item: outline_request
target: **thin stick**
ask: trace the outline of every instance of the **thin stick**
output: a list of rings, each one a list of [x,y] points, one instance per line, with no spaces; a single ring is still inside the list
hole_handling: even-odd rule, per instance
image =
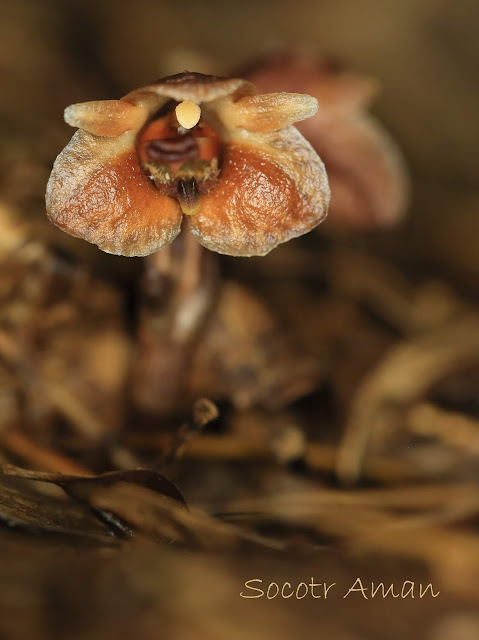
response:
[[[219,436],[207,434],[202,434],[193,440],[189,441],[182,455],[186,458],[208,460],[236,461],[275,462],[273,450],[267,443],[251,440],[238,435],[225,435]],[[374,481],[388,484],[421,479],[421,473],[409,465],[395,459],[382,456],[374,456],[366,461],[364,472],[365,477]],[[336,468],[339,451],[338,447],[314,442],[306,445],[304,459],[309,469],[314,472],[333,472]],[[166,451],[171,449],[173,436],[169,434],[144,435],[133,432],[127,435],[128,445],[136,449],[142,449]]]
[[[0,440],[0,444],[12,454],[19,457],[33,465],[47,471],[52,472],[76,475],[93,475],[89,469],[68,459],[57,452],[48,449],[37,444],[26,435],[16,431],[8,431],[1,434]]]

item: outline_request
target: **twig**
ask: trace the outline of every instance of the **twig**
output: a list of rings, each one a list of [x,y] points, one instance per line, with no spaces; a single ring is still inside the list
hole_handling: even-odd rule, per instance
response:
[[[194,404],[191,418],[180,428],[176,434],[169,450],[166,454],[161,465],[163,467],[167,468],[176,460],[183,455],[193,438],[210,422],[218,417],[218,409],[212,402],[207,399],[199,399]]]
[[[14,431],[9,430],[1,434],[0,439],[0,444],[11,453],[46,471],[77,475],[92,475],[92,472],[87,468],[70,460],[57,452],[51,450],[41,446],[36,443],[24,434]]]
[[[470,417],[457,412],[447,411],[426,402],[416,404],[411,408],[406,417],[406,423],[411,432],[420,436],[432,437],[447,445],[457,447],[469,455],[479,456],[479,420]]]
[[[272,447],[263,441],[254,440],[237,434],[220,435],[203,434],[189,442],[182,455],[187,459],[234,461],[245,461],[271,463],[276,461]],[[392,484],[417,480],[424,475],[411,466],[394,458],[382,456],[373,456],[365,462],[364,474],[366,478],[381,483]],[[333,472],[336,468],[339,451],[338,446],[313,442],[305,444],[304,460],[311,471]],[[163,433],[148,435],[132,432],[126,436],[128,444],[135,449],[154,450],[166,451],[173,447],[171,435]]]
[[[337,470],[339,477],[345,482],[355,482],[360,475],[370,443],[394,432],[401,423],[401,413],[420,398],[439,380],[449,372],[476,360],[479,356],[479,316],[474,313],[467,313],[457,320],[448,324],[417,339],[401,343],[390,351],[376,369],[365,378],[359,389],[353,402],[339,456]]]

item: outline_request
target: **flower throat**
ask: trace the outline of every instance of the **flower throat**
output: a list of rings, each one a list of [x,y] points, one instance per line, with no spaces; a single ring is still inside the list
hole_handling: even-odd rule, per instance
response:
[[[195,104],[187,101],[180,103],[169,101],[165,106],[144,128],[139,137],[137,148],[142,169],[158,189],[164,194],[178,199],[183,213],[193,215],[199,211],[200,195],[210,190],[217,182],[219,175],[220,140],[214,130],[202,120],[200,108]]]

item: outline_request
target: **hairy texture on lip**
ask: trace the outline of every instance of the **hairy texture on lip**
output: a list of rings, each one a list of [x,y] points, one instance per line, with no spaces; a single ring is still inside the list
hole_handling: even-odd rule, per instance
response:
[[[326,217],[330,194],[324,166],[315,152],[293,126],[281,131],[268,134],[252,135],[245,133],[226,145],[222,168],[221,179],[215,189],[202,196],[200,212],[188,220],[192,233],[200,243],[209,249],[225,254],[236,256],[265,255],[279,244],[306,233],[319,224]]]
[[[47,213],[52,222],[71,235],[82,238],[96,245],[105,252],[127,256],[144,256],[152,253],[173,240],[180,231],[182,217],[179,205],[174,199],[161,194],[141,171],[133,144],[133,135],[128,133],[116,138],[100,138],[80,130],[73,137],[69,144],[57,158],[47,186]]]

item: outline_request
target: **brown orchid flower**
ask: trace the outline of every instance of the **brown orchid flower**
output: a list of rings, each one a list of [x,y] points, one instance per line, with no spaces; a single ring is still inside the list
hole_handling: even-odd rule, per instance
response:
[[[331,189],[331,201],[327,226],[358,228],[369,228],[395,225],[405,214],[408,197],[408,179],[403,158],[395,142],[377,119],[367,111],[377,92],[378,86],[377,82],[367,77],[345,70],[332,58],[324,57],[318,60],[313,56],[286,53],[267,58],[252,65],[244,74],[261,91],[275,91],[280,86],[288,91],[306,92],[317,98],[319,107],[315,115],[297,127],[311,143],[325,163]]]
[[[326,217],[329,200],[329,187],[323,164],[310,145],[291,124],[314,115],[318,101],[307,95],[280,93],[257,95],[254,85],[242,79],[217,77],[183,72],[132,92],[119,100],[109,100],[72,105],[65,110],[65,122],[79,129],[55,162],[46,192],[47,210],[50,220],[66,232],[98,245],[105,252],[127,256],[147,256],[170,242],[180,233],[182,218],[185,213],[192,234],[202,245],[217,252],[237,256],[264,255],[279,244],[310,231]]]

